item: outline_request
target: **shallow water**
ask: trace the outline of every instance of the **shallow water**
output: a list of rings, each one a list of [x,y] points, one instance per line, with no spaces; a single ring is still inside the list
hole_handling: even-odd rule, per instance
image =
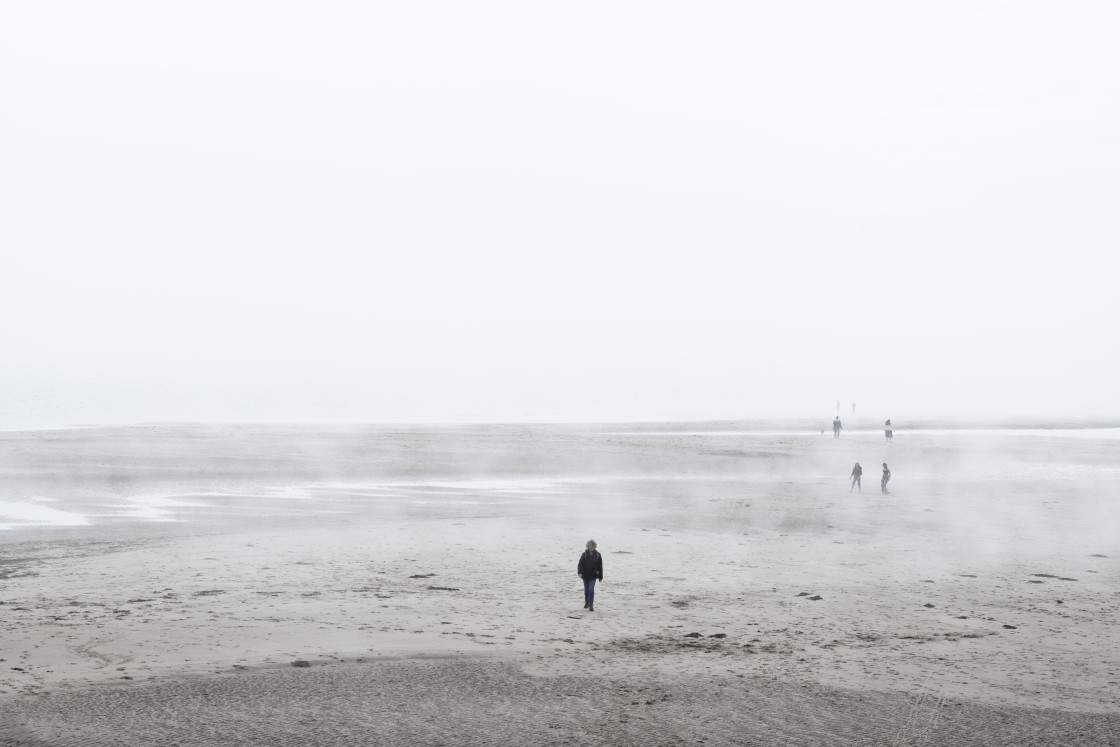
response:
[[[667,506],[689,517],[688,506],[708,499],[780,495],[776,507],[802,500],[831,501],[849,495],[848,475],[856,460],[864,464],[864,495],[878,493],[879,464],[891,463],[891,491],[923,505],[944,530],[989,535],[1010,525],[1041,538],[1083,524],[1092,535],[1104,533],[1116,514],[1113,497],[1120,488],[1119,429],[902,430],[889,444],[875,431],[849,432],[841,439],[796,431],[656,429],[631,432],[596,427],[536,426],[387,430],[383,428],[165,425],[4,433],[0,530],[135,524],[208,524],[405,510],[504,513],[580,505],[603,511],[635,512],[646,506]]]

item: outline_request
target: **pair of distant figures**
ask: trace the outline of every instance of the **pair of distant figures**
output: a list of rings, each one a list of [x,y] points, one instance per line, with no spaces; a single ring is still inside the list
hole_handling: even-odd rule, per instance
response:
[[[885,436],[888,441],[893,439],[893,427],[889,418],[885,423],[884,427],[885,429]],[[836,417],[833,422],[834,438],[839,438],[842,425],[840,418]]]
[[[857,462],[854,467],[851,473],[851,484],[850,493],[857,488],[862,492],[861,479],[863,472],[861,465]],[[881,493],[888,493],[887,485],[891,477],[891,471],[886,463],[882,463]]]

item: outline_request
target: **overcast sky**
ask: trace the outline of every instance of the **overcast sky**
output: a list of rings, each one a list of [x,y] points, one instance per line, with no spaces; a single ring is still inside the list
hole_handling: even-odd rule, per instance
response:
[[[156,420],[586,420],[834,415],[837,399],[869,418],[1013,414],[1120,416],[1120,260],[1120,7],[1114,2],[561,2],[293,3],[194,2],[0,2],[0,427]]]

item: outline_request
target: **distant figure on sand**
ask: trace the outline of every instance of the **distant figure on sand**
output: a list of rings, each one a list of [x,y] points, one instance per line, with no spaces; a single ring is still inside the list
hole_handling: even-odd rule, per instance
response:
[[[586,542],[586,549],[580,557],[576,573],[583,579],[585,594],[585,603],[584,608],[594,612],[594,590],[596,581],[603,581],[603,564],[601,555],[597,551],[597,544],[593,539]]]
[[[851,475],[852,486],[850,489],[850,493],[854,488],[859,487],[861,493],[862,492],[861,481],[862,472],[863,472],[861,465],[857,462],[852,470]]]
[[[839,417],[836,417],[833,422],[834,438],[839,438],[842,425]]]
[[[885,438],[889,441],[893,439],[893,428],[890,419],[885,420]]]
[[[883,469],[881,483],[881,493],[888,493],[887,485],[891,477],[891,472],[887,464],[888,463],[883,463],[882,468]]]

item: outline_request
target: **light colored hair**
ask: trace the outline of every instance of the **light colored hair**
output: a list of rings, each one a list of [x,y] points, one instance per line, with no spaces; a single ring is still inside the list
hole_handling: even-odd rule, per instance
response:
[[[590,550],[594,550],[597,548],[597,544],[594,539],[589,539],[586,544],[586,549]]]

